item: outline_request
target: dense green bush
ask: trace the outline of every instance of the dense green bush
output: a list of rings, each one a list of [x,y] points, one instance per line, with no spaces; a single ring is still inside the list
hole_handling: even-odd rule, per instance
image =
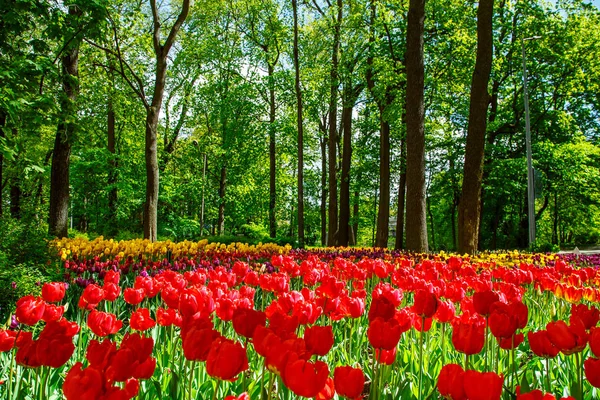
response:
[[[0,321],[4,322],[9,318],[13,310],[16,300],[24,295],[39,293],[41,283],[50,280],[60,273],[55,269],[51,268],[48,246],[47,226],[36,219],[22,219],[18,220],[7,217],[0,219],[0,280]]]

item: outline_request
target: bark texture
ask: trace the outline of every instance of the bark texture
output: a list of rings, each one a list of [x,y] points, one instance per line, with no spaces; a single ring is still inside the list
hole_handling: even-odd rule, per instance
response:
[[[406,70],[407,81],[406,100],[407,127],[406,210],[406,246],[408,250],[420,252],[428,252],[428,246],[426,215],[425,174],[425,146],[424,123],[424,74],[423,41],[425,10],[425,0],[410,0],[408,16],[407,37]]]
[[[459,206],[458,231],[458,244],[459,252],[471,254],[477,251],[479,235],[481,200],[481,192],[487,119],[487,111],[490,100],[488,92],[488,85],[491,71],[493,46],[492,23],[494,0],[480,0],[478,8],[477,25],[477,56],[471,84],[471,88],[468,129],[467,134],[462,192]]]

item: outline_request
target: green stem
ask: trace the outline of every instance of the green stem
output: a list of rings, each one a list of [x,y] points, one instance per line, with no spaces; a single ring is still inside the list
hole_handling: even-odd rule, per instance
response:
[[[268,400],[271,400],[272,391],[273,385],[274,373],[271,372],[270,374],[269,383]]]
[[[188,385],[188,396],[189,400],[193,399],[192,398],[192,389],[193,373],[193,369],[192,365],[193,361],[189,361],[188,359],[188,363],[187,363],[190,369],[190,373],[186,374],[187,375]]]
[[[547,357],[545,361],[546,367],[546,390],[549,394],[551,390],[550,380],[550,376],[549,361],[549,360],[551,360]]]
[[[511,388],[515,389],[516,375],[517,371],[516,370],[515,349],[514,342],[514,334],[511,339],[511,355],[512,369]]]
[[[50,367],[42,369],[40,373],[44,373],[45,371],[45,374],[43,374],[43,381],[42,385],[40,389],[39,398],[40,400],[44,400],[44,399],[49,397],[47,395],[46,397],[47,389],[47,383],[49,378],[50,372]]]
[[[9,369],[8,392],[8,399],[12,399],[12,392],[13,386],[12,384],[14,368],[15,370],[16,366],[14,365],[15,357],[15,352],[13,349],[11,352],[9,365]]]
[[[446,365],[445,364],[445,328],[446,324],[444,322],[441,327],[441,356],[442,366]]]
[[[488,317],[486,317],[485,322],[485,334],[484,338],[485,356],[485,371],[489,373],[488,364],[488,332],[489,326],[488,321]]]
[[[422,392],[423,370],[423,362],[424,364],[423,355],[423,338],[424,334],[425,318],[423,315],[422,317],[420,333],[420,337],[419,358],[420,365],[419,376],[419,390],[418,392],[419,396],[419,400],[423,399],[422,398]]]
[[[219,378],[216,383],[216,384],[214,392],[212,399],[212,400],[216,400],[217,399],[217,395],[218,391],[221,381]]]

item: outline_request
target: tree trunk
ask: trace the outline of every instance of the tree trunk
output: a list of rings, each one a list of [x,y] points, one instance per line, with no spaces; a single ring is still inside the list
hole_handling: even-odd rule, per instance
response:
[[[217,235],[220,236],[224,234],[225,203],[226,187],[227,183],[226,180],[226,176],[227,170],[224,164],[221,169],[219,185],[219,199],[218,222],[218,228]]]
[[[350,210],[350,174],[352,150],[351,142],[352,138],[352,114],[354,102],[352,98],[346,100],[352,102],[344,105],[342,112],[343,140],[343,145],[340,191],[340,206],[338,234],[338,238],[337,245],[342,246],[348,246],[349,240]]]
[[[464,173],[461,200],[460,199],[458,228],[459,236],[459,252],[471,254],[478,249],[481,190],[486,130],[487,122],[487,112],[489,101],[488,86],[492,63],[493,39],[492,32],[493,0],[480,0],[478,9],[477,30],[478,35],[477,56],[471,86],[469,120],[465,153]]]
[[[295,88],[297,101],[297,105],[298,153],[298,178],[297,182],[298,202],[298,240],[300,248],[304,248],[304,209],[303,186],[303,168],[304,164],[303,151],[303,120],[302,97],[302,93],[300,83],[300,78],[298,46],[298,29],[297,6],[297,0],[292,0],[293,7],[294,29],[294,35],[293,52],[295,72]]]
[[[274,70],[274,65],[268,62],[269,101],[269,167],[270,171],[269,190],[269,230],[271,238],[275,238],[277,229],[275,209],[276,205],[276,152],[275,129],[276,104],[275,103],[275,90],[273,78]]]
[[[146,199],[144,213],[144,238],[154,242],[157,238],[157,221],[158,205],[159,183],[159,173],[157,157],[157,130],[160,105],[160,99],[157,106],[151,106],[147,113],[146,123],[145,146],[146,184]],[[163,90],[164,88],[164,79],[163,81]]]
[[[323,130],[323,136],[320,140],[321,156],[321,204],[320,208],[321,224],[321,245],[326,247],[327,241],[327,189],[327,146],[325,126],[322,124]]]
[[[108,101],[107,126],[107,148],[111,156],[109,163],[108,185],[109,189],[108,198],[108,229],[111,236],[117,233],[116,208],[117,207],[118,193],[116,185],[117,183],[117,173],[118,162],[116,156],[116,141],[115,118],[115,114],[111,97]]]
[[[401,145],[401,170],[399,183],[398,196],[398,204],[396,228],[395,249],[400,250],[404,248],[404,220],[405,200],[406,178],[406,140],[402,140]]]
[[[336,167],[337,161],[336,147],[338,142],[337,133],[337,103],[338,81],[338,55],[340,43],[340,31],[343,11],[342,0],[337,0],[337,17],[334,23],[334,32],[330,76],[329,125],[328,149],[329,175],[329,206],[328,237],[327,246],[334,246],[337,244],[338,229],[338,212]]]
[[[359,211],[359,198],[360,194],[358,190],[357,189],[354,193],[353,215],[352,219],[353,219],[352,233],[351,237],[351,241],[350,245],[357,245],[358,239],[358,229],[359,223],[358,225]]]
[[[407,32],[406,75],[407,85],[406,95],[407,137],[406,224],[406,246],[408,250],[420,252],[428,252],[428,245],[426,215],[425,176],[425,145],[424,122],[424,73],[423,40],[425,9],[425,0],[410,0],[409,6]]]
[[[183,0],[182,9],[171,29],[164,44],[161,44],[161,23],[158,13],[158,9],[155,0],[150,0],[153,19],[153,44],[156,61],[155,81],[151,104],[147,106],[145,142],[146,186],[146,197],[144,217],[144,238],[154,242],[157,238],[157,225],[159,182],[159,172],[157,156],[157,131],[159,116],[163,100],[167,69],[167,57],[181,26],[187,17],[190,7],[190,0]]]
[[[380,112],[380,175],[379,180],[380,184],[379,195],[379,205],[377,217],[377,230],[375,243],[375,247],[387,248],[388,244],[389,228],[390,188],[390,160],[389,137],[390,127],[389,122],[383,119],[383,112]]]
[[[11,184],[10,189],[10,213],[12,218],[19,220],[21,219],[21,201],[22,191],[20,185],[20,179],[14,178]]]
[[[69,180],[69,172],[71,148],[76,127],[75,123],[76,117],[76,100],[79,93],[78,64],[78,58],[80,39],[74,38],[68,45],[61,58],[63,94],[60,101],[61,115],[57,128],[52,156],[50,187],[49,234],[58,237],[68,237]],[[77,6],[69,6],[68,18],[76,19],[81,13]]]

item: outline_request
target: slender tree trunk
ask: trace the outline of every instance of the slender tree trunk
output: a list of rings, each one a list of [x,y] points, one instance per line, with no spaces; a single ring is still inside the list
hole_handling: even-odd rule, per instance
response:
[[[353,219],[352,233],[351,240],[351,245],[357,245],[358,241],[358,231],[359,223],[358,225],[359,213],[359,198],[360,194],[358,190],[357,189],[354,193],[353,215],[352,219]]]
[[[401,169],[398,192],[398,206],[397,215],[396,230],[395,249],[399,250],[404,248],[404,230],[405,202],[406,180],[406,140],[402,140],[401,145]]]
[[[333,246],[337,245],[338,227],[337,174],[337,159],[336,148],[338,140],[337,135],[337,107],[338,77],[338,57],[340,42],[340,32],[343,8],[342,0],[337,0],[337,17],[334,23],[334,32],[331,63],[330,78],[329,124],[328,150],[329,174],[329,206],[328,237],[327,246]]]
[[[10,213],[12,218],[19,220],[21,219],[21,203],[22,191],[20,185],[20,179],[14,178],[12,181],[10,188]]]
[[[157,130],[160,106],[160,101],[158,101],[158,107],[152,106],[148,111],[146,121],[145,148],[146,182],[146,199],[144,213],[144,238],[156,241],[157,237],[157,222],[158,206],[159,184],[159,173],[157,157]]]
[[[3,176],[3,154],[4,153],[0,152],[0,218],[3,213],[3,189],[4,185]],[[0,109],[0,138],[5,138],[4,128],[6,121],[6,114],[4,110]]]
[[[269,230],[271,238],[275,238],[277,228],[275,208],[276,208],[276,152],[275,129],[276,106],[275,101],[275,91],[273,73],[274,75],[274,65],[271,63],[267,63],[268,67],[269,97],[269,167],[270,171],[269,190]]]
[[[423,41],[425,9],[425,0],[410,0],[408,16],[406,65],[407,79],[406,101],[407,127],[407,149],[406,214],[406,246],[409,251],[428,252],[428,245],[426,215],[425,178],[425,145],[424,122],[424,74]]]
[[[383,113],[381,110],[380,115],[380,173],[379,180],[380,184],[379,197],[379,205],[377,217],[377,230],[375,244],[376,247],[387,248],[388,244],[389,229],[390,187],[390,158],[389,139],[390,127],[389,122],[383,119]]]
[[[75,38],[67,45],[61,58],[63,94],[60,101],[61,115],[57,129],[52,157],[50,188],[49,235],[61,237],[68,237],[69,178],[70,154],[76,127],[75,121],[76,109],[76,100],[79,93],[78,62],[80,39]],[[68,18],[75,19],[82,13],[77,6],[69,6]]]
[[[303,185],[303,168],[304,164],[303,151],[303,120],[302,97],[302,93],[300,83],[300,78],[298,46],[298,28],[297,5],[297,0],[292,0],[293,7],[294,29],[294,37],[293,52],[295,71],[295,87],[297,102],[297,118],[298,140],[298,179],[297,183],[298,197],[298,240],[300,248],[304,248],[304,208]]]
[[[327,150],[326,131],[323,131],[323,136],[320,140],[321,156],[321,203],[320,207],[321,225],[321,245],[324,246],[327,244],[327,189]],[[324,124],[322,129],[325,129]]]
[[[481,188],[483,168],[485,137],[487,122],[487,111],[489,104],[488,84],[491,70],[493,46],[492,35],[493,0],[480,0],[478,10],[477,28],[478,38],[476,63],[472,79],[468,129],[466,146],[462,192],[459,208],[459,221],[458,225],[459,239],[459,252],[471,254],[478,250]]]
[[[117,230],[116,211],[118,196],[117,185],[117,171],[118,163],[116,153],[116,139],[115,118],[115,114],[111,97],[108,101],[107,126],[107,148],[111,156],[109,163],[108,184],[109,188],[108,199],[108,229],[111,236],[115,234]]]
[[[349,99],[352,104],[345,104],[342,113],[343,139],[342,168],[341,172],[340,195],[340,206],[338,236],[338,246],[348,246],[349,240],[350,210],[350,173],[352,150],[351,142],[352,138],[352,124],[353,99]]]
[[[218,222],[218,228],[217,235],[220,236],[224,234],[225,205],[225,199],[227,182],[226,179],[227,169],[224,164],[221,169],[219,185],[219,199]]]
[[[157,154],[157,131],[159,116],[163,100],[167,69],[167,57],[181,26],[187,17],[190,7],[190,0],[183,0],[182,9],[163,44],[161,44],[161,23],[158,13],[158,9],[155,0],[150,0],[153,19],[153,44],[156,61],[155,81],[151,104],[147,108],[145,143],[146,185],[146,199],[144,213],[144,238],[155,241],[157,237],[158,198],[159,192],[159,172]]]

